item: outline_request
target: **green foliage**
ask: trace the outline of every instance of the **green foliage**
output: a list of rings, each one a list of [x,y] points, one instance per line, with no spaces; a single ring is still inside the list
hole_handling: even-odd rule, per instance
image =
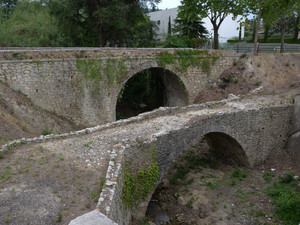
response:
[[[266,184],[267,183],[268,184],[272,182],[272,179],[275,175],[271,173],[267,172],[265,174],[264,172],[263,178]]]
[[[285,43],[294,44],[300,44],[300,39],[296,39],[296,40],[291,37],[285,37],[284,41]],[[278,43],[278,45],[281,41],[282,40],[278,37],[271,37],[267,39],[266,43]],[[264,40],[261,37],[260,39],[259,37],[258,42],[263,43]],[[254,43],[253,42],[252,40],[250,40],[246,42],[250,43]]]
[[[196,170],[200,171],[202,166],[203,167],[208,167],[214,169],[216,169],[218,166],[217,162],[211,159],[206,158],[196,154],[193,150],[189,150],[185,155],[181,156],[182,158],[180,159],[181,163],[179,164],[175,164],[174,166],[176,170],[176,172],[173,176],[171,180],[172,183],[178,184],[180,180],[184,182],[185,182],[186,175],[192,170]]]
[[[228,38],[227,43],[239,43],[241,41],[238,39],[229,39]]]
[[[209,182],[202,184],[199,185],[202,186],[206,186],[212,190],[213,190],[217,189],[218,185],[215,184],[209,181]]]
[[[207,54],[209,52],[206,50],[175,50],[175,52],[174,53],[164,52],[160,54],[159,55],[157,59],[158,63],[162,68],[166,68],[167,65],[171,64],[175,65],[176,69],[180,71],[186,72],[189,66],[197,66],[201,67],[202,71],[205,73],[209,73],[211,68],[211,64],[215,63],[215,62],[218,58],[218,56],[214,56],[212,57]]]
[[[83,73],[84,77],[92,80],[101,81],[105,81],[108,86],[110,87],[117,82],[121,82],[122,78],[127,75],[127,68],[125,65],[125,59],[108,59],[104,61],[105,60],[97,59],[77,59],[76,62],[77,69]]]
[[[288,184],[294,182],[293,175],[294,177],[294,174],[290,172],[285,173],[283,176],[281,176],[279,177],[280,183],[284,183]]]
[[[186,23],[186,21],[192,22],[198,22],[200,18],[204,18],[208,17],[213,25],[214,33],[214,48],[217,49],[219,48],[218,33],[219,28],[224,20],[224,18],[230,14],[237,15],[242,13],[242,7],[240,3],[242,1],[230,0],[225,1],[221,0],[182,0],[181,3],[182,4],[179,8],[179,12],[183,12],[180,18],[187,18],[187,20],[182,22]],[[190,28],[194,26],[188,24]]]
[[[52,134],[52,129],[48,129],[47,127],[43,129],[42,134],[43,135],[45,136],[48,135]]]
[[[300,196],[299,189],[295,188],[294,190],[293,186],[294,188],[293,182],[290,181],[290,174],[281,178],[281,183],[275,183],[273,186],[266,189],[266,193],[267,195],[272,197],[273,201],[272,203],[276,206],[277,215],[279,219],[283,220],[286,225],[298,224],[300,222],[299,217],[300,219]]]
[[[63,216],[61,212],[59,212],[57,216],[56,222],[58,223],[62,222],[62,218]]]
[[[175,25],[174,30],[180,34],[180,36],[186,36],[190,38],[190,39],[197,38],[205,38],[208,33],[207,29],[203,26],[203,23],[199,14],[195,13],[194,8],[191,8],[191,5],[184,1],[182,6],[179,7],[178,15],[175,21]]]
[[[139,168],[137,174],[135,174],[131,171],[134,169],[129,167],[131,166],[125,165],[124,172],[124,184],[123,188],[122,197],[124,202],[128,207],[132,207],[137,204],[140,200],[145,199],[150,192],[153,189],[156,182],[159,177],[159,170],[156,157],[156,153],[154,151],[152,157],[151,162],[147,163],[146,164],[143,168]]]
[[[149,17],[144,14],[144,4],[147,2],[154,2],[154,0],[143,1],[123,0],[101,0],[103,1],[91,0],[87,1],[81,0],[51,0],[49,6],[50,4],[51,11],[60,22],[59,27],[65,38],[65,43],[69,46],[123,46],[129,47],[150,46],[153,38],[154,32],[153,33],[154,24],[150,21]]]
[[[233,174],[232,172],[231,178],[241,180],[239,181],[244,181],[242,180],[246,179],[248,173],[247,171],[243,171],[238,168],[236,169],[234,169]]]
[[[182,36],[173,35],[169,35],[166,40],[163,46],[165,48],[186,48],[191,47],[191,41],[188,37]]]
[[[47,46],[82,46],[86,47],[93,46],[101,46],[154,47],[153,38],[155,25],[145,13],[144,8],[146,2],[156,2],[157,0],[136,1],[130,0],[105,0],[101,1],[93,0],[88,1],[82,0],[62,0],[34,1],[24,0],[20,1],[16,4],[17,0],[2,0],[0,4],[0,46],[23,46],[27,47],[40,46],[42,47]]]
[[[0,20],[0,46],[24,46],[28,47],[35,46],[39,46],[43,47],[48,46],[58,46],[59,44],[60,33],[59,33],[56,19],[50,15],[50,12],[48,7],[42,5],[42,3],[37,1],[27,1],[25,0],[20,2],[16,7],[13,14],[6,20],[2,22]]]

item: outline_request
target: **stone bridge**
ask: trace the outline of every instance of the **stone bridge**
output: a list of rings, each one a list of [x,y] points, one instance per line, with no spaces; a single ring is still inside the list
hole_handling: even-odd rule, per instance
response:
[[[76,154],[84,163],[87,157],[91,166],[98,170],[107,170],[105,187],[102,191],[96,209],[71,221],[70,225],[83,224],[129,224],[131,216],[143,217],[154,189],[161,180],[172,163],[186,147],[204,137],[207,141],[211,149],[221,156],[228,157],[243,166],[252,167],[264,161],[269,154],[285,145],[288,138],[293,111],[293,105],[289,98],[281,98],[274,96],[265,96],[240,99],[231,95],[231,99],[184,107],[160,108],[152,112],[144,113],[126,120],[122,120],[109,124],[89,128],[68,134],[43,136],[37,138],[23,139],[4,146],[3,150],[17,143],[43,142],[34,145],[40,145],[44,148],[65,154]],[[141,181],[139,188],[149,191],[135,199],[130,198],[131,194],[127,181],[131,177],[136,177],[139,170],[152,175]],[[87,151],[82,147],[86,141],[90,143],[90,147]]]
[[[193,103],[198,94],[207,88],[211,87],[225,69],[229,68],[238,57],[231,51],[215,51],[184,49],[148,49],[94,48],[56,48],[10,48],[0,50],[0,80],[13,89],[19,91],[29,97],[35,105],[69,119],[78,125],[90,126],[115,121],[116,117],[116,106],[118,97],[122,89],[128,80],[140,72],[148,70],[158,75],[162,81],[165,89],[163,106],[185,106]]]

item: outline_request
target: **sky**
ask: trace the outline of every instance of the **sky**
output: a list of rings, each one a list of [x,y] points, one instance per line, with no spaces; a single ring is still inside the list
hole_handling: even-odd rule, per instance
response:
[[[180,0],[162,0],[161,3],[158,4],[158,8],[160,9],[164,9],[163,10],[167,8],[168,9],[175,8],[180,5]]]

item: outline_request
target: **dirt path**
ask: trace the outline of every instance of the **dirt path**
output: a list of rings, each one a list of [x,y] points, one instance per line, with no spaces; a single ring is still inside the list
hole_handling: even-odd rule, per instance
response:
[[[277,149],[275,153],[262,165],[253,169],[239,168],[231,162],[216,158],[216,155],[212,155],[205,142],[201,142],[189,147],[178,159],[165,177],[163,181],[158,187],[152,199],[153,203],[159,205],[166,213],[170,218],[169,224],[175,225],[179,224],[194,225],[214,224],[218,225],[237,224],[245,225],[266,224],[282,224],[275,215],[277,214],[275,208],[271,203],[271,198],[267,196],[265,191],[267,187],[271,187],[273,182],[285,173],[290,172],[296,175],[300,176],[300,170],[292,164],[292,160],[287,152],[283,149]],[[162,225],[159,218],[153,212],[149,211],[147,215],[148,219]],[[270,179],[268,183],[266,178]]]

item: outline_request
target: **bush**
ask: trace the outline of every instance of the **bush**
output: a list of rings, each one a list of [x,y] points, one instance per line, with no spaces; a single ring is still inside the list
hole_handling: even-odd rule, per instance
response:
[[[235,43],[242,42],[240,40],[236,39],[229,39],[228,38],[227,43]]]
[[[265,41],[261,38],[258,39],[258,42],[261,43],[281,43],[281,38],[279,37],[270,37],[272,38],[268,38],[267,42],[263,42]],[[285,43],[294,44],[300,44],[300,39],[295,40],[291,37],[286,37],[285,39]],[[249,43],[253,43],[255,41],[251,40],[246,41]]]
[[[164,42],[164,47],[167,48],[187,48],[191,47],[192,44],[190,39],[188,37],[172,36],[168,36],[165,43]]]
[[[50,10],[39,2],[33,1],[32,2],[26,1],[21,1],[17,6],[14,12],[10,17],[10,18],[4,21],[0,21],[0,46],[13,46],[28,47],[37,46],[41,47],[50,46],[57,46],[58,44],[57,40],[60,38],[56,19],[50,15]]]
[[[282,183],[278,183],[280,184],[275,184],[271,187],[267,188],[266,193],[273,198],[273,203],[276,207],[277,214],[278,218],[284,221],[284,224],[299,224],[300,220],[300,196],[299,191],[293,191],[291,186],[290,184]]]
[[[42,135],[44,135],[44,136],[52,134],[52,129],[45,128],[44,130],[43,128]]]

